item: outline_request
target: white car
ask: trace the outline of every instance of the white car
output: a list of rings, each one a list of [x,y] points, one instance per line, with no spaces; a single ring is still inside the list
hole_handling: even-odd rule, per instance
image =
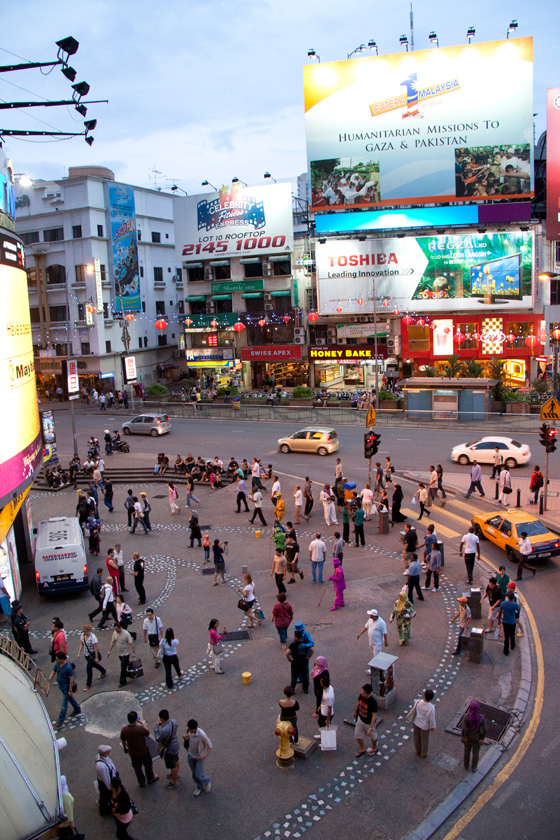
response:
[[[451,455],[452,460],[462,465],[468,465],[475,460],[482,464],[493,464],[495,449],[498,448],[503,458],[503,463],[511,469],[529,462],[531,455],[531,451],[528,445],[520,443],[508,437],[496,436],[488,436],[466,443],[455,446],[452,450]]]

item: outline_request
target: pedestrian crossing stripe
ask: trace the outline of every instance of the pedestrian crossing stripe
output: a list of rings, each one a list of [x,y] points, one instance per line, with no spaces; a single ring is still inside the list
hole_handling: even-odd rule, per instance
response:
[[[454,500],[450,503],[454,506],[466,511],[472,515],[479,514],[481,511],[470,504],[459,500]],[[469,521],[469,526],[471,524]]]
[[[470,521],[464,517],[460,516],[445,508],[440,511],[444,516],[447,516],[458,522],[463,526],[470,527],[471,523]],[[431,510],[433,511],[437,509],[433,506]]]
[[[435,520],[433,523],[438,535],[440,534],[448,538],[456,538],[461,536],[459,533],[442,525],[438,521],[436,524]],[[401,512],[408,517],[412,518],[416,518],[416,512],[410,509],[402,508]],[[429,523],[429,519],[426,521],[422,520],[421,523],[425,528]]]

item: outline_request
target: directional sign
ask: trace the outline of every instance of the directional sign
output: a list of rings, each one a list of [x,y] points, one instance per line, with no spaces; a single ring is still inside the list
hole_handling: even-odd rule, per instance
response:
[[[550,398],[542,407],[540,416],[541,420],[560,420],[560,403],[554,398]],[[368,418],[369,420],[369,413]]]
[[[376,412],[373,404],[371,404],[368,410],[366,421],[366,425],[369,427],[376,425]]]

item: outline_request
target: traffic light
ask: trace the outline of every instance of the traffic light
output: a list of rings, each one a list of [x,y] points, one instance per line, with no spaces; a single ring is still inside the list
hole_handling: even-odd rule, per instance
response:
[[[547,435],[546,452],[549,453],[556,451],[557,437],[557,430],[552,427],[548,427],[547,431]]]
[[[549,439],[548,441],[549,427],[547,424],[543,424],[540,426],[539,439],[539,443],[546,448],[548,447]]]
[[[377,454],[381,437],[380,435],[373,432],[367,432],[364,436],[364,457],[368,459],[372,458],[376,454]]]

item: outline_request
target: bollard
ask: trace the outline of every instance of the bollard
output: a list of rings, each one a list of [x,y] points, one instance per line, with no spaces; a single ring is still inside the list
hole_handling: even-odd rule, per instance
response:
[[[389,515],[388,511],[382,512],[380,511],[378,515],[379,519],[378,525],[380,534],[385,534],[389,533]]]
[[[496,480],[495,485],[495,500],[498,500],[499,498],[499,482],[500,481]]]
[[[261,532],[260,530],[256,530],[255,532],[255,536],[257,539],[261,537]]]
[[[543,515],[544,511],[544,496],[541,495],[539,498],[539,515]]]
[[[443,568],[445,564],[444,555],[444,545],[442,541],[438,541],[437,544],[437,548],[440,552],[441,556],[441,566],[443,570]]]
[[[484,632],[482,628],[478,628],[472,627],[466,646],[468,653],[468,661],[479,664],[481,663],[484,647]]]
[[[521,507],[521,490],[519,487],[517,490],[517,497],[516,506],[517,508]]]
[[[481,599],[481,592],[480,588],[473,587],[466,593],[468,600],[468,605],[471,611],[471,616],[472,620],[479,620],[482,618]]]

